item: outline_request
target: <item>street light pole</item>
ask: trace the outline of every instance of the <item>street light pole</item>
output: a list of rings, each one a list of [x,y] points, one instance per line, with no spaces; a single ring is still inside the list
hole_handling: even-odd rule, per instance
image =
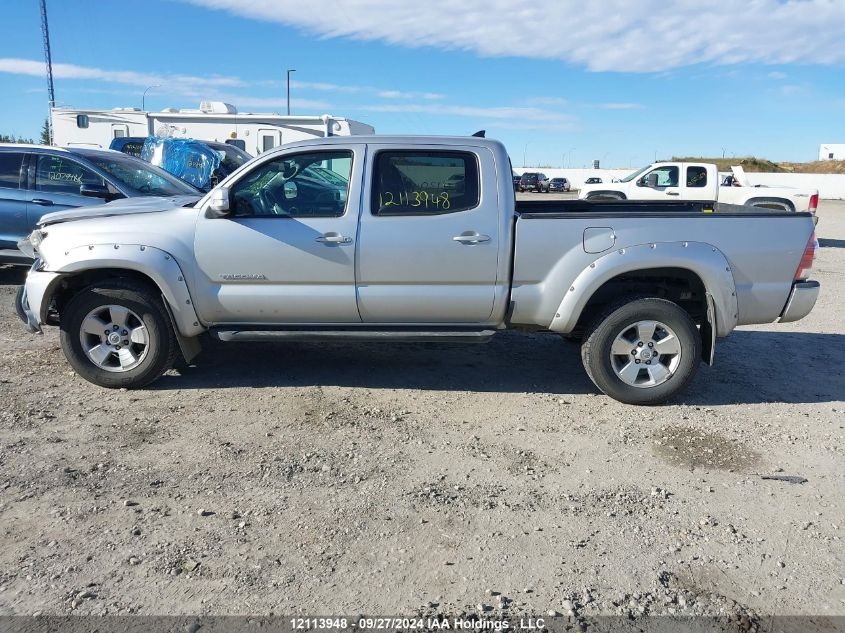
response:
[[[527,162],[526,156],[527,152],[527,148],[531,141],[527,141],[524,146],[523,159],[523,167],[527,166],[526,162]]]
[[[157,88],[162,86],[160,85],[151,85],[153,86],[149,86],[143,91],[142,98],[142,106],[141,110],[144,111],[145,109],[145,97],[147,92],[152,89]]]
[[[290,100],[290,81],[291,73],[296,72],[296,69],[287,69],[287,115],[291,115]]]
[[[571,148],[570,148],[568,152],[569,156],[570,167],[572,166],[573,158],[572,159],[573,153],[577,148],[573,147]]]

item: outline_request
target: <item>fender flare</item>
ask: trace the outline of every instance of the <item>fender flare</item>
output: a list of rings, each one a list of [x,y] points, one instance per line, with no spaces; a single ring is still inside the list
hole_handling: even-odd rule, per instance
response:
[[[599,258],[579,273],[564,296],[549,327],[553,332],[568,333],[574,329],[588,301],[603,284],[620,274],[658,268],[682,268],[695,274],[703,281],[708,302],[712,299],[717,336],[726,336],[736,326],[738,313],[735,281],[729,263],[723,253],[710,244],[698,242],[656,242],[620,248]]]
[[[206,330],[199,320],[183,273],[176,259],[166,251],[146,245],[108,243],[110,244],[93,244],[71,248],[58,257],[50,256],[50,271],[57,274],[45,292],[40,309],[40,322],[46,322],[46,311],[53,295],[60,282],[68,275],[107,268],[132,270],[150,278],[160,291],[179,334],[185,337],[194,337]]]

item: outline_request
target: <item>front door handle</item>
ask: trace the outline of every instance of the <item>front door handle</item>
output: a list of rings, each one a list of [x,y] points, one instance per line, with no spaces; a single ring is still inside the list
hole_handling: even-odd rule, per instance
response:
[[[317,237],[315,241],[326,244],[348,244],[352,242],[352,238],[336,233],[327,233]]]
[[[32,203],[43,206],[51,206],[54,204],[52,200],[36,198],[31,200]]]
[[[476,233],[477,232],[465,232],[460,235],[454,236],[452,239],[457,242],[468,244],[482,243],[490,241],[490,236]]]

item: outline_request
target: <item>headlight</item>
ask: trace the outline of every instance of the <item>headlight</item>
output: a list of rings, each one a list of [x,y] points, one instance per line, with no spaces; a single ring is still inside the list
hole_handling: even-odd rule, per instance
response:
[[[38,248],[48,233],[35,228],[26,239],[22,240],[17,243],[18,248],[26,255],[34,259],[38,257]]]
[[[28,238],[33,247],[37,249],[43,240],[47,235],[46,232],[39,229],[34,229]]]

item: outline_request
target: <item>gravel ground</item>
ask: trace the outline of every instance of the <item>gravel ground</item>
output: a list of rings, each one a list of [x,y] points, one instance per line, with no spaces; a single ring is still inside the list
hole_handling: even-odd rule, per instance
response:
[[[843,433],[845,339],[841,298],[845,293],[845,203],[824,202],[819,214],[821,247],[813,276],[823,284],[820,300],[809,318],[793,324],[744,327],[719,343],[716,367],[702,368],[690,391],[671,405],[653,408],[627,407],[598,394],[582,370],[577,347],[555,336],[508,333],[481,347],[438,344],[212,345],[182,375],[174,371],[144,391],[108,391],[76,378],[64,361],[54,327],[41,337],[26,335],[13,313],[12,300],[21,272],[0,267],[0,531],[0,614],[318,614],[471,612],[523,614],[730,614],[744,627],[762,614],[845,615]],[[763,475],[800,475],[805,483],[765,479]]]

